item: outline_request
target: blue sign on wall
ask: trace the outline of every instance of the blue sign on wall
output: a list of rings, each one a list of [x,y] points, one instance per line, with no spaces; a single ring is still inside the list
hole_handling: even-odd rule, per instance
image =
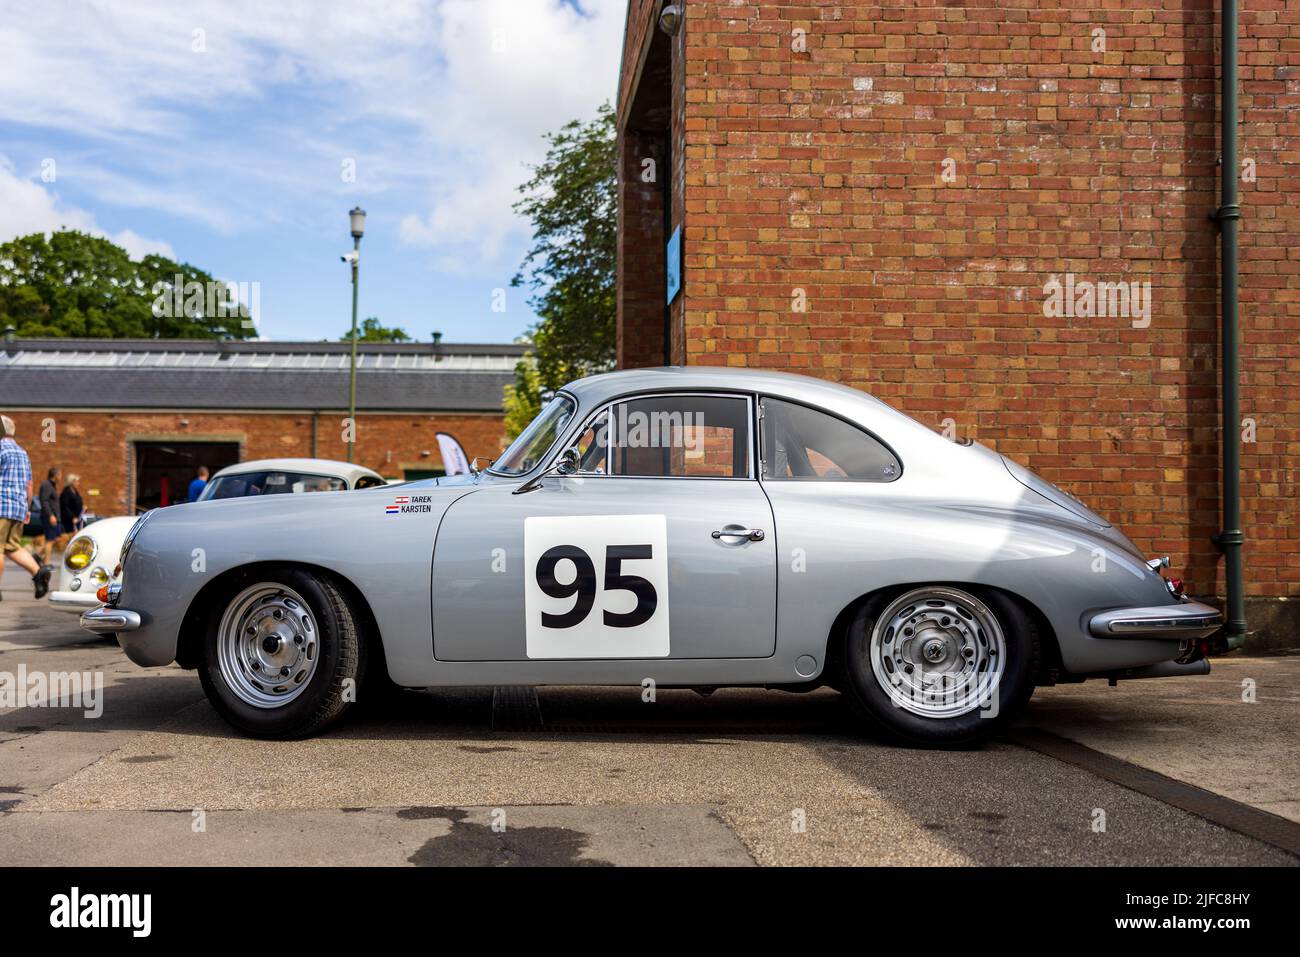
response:
[[[680,224],[673,232],[667,244],[666,251],[667,301],[670,305],[681,288],[681,229]]]

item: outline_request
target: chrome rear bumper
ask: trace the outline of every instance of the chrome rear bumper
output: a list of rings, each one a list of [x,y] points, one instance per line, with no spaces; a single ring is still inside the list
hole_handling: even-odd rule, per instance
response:
[[[1147,607],[1114,609],[1096,614],[1089,621],[1089,632],[1099,638],[1178,639],[1195,639],[1208,636],[1223,626],[1223,616],[1216,608],[1199,602],[1190,601],[1177,604]]]
[[[80,616],[80,625],[83,629],[98,634],[112,634],[137,630],[141,625],[140,615],[133,611],[101,606],[85,612]]]

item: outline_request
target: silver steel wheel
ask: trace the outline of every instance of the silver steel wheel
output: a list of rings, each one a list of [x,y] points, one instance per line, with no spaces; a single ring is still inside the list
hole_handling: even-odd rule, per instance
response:
[[[308,685],[315,671],[319,656],[318,630],[308,605],[300,595],[284,585],[269,582],[256,584],[244,589],[229,603],[222,617],[217,634],[217,656],[222,680],[239,699],[252,706],[265,709],[277,708],[295,699]]]
[[[894,704],[905,711],[927,718],[954,718],[983,707],[1000,684],[1006,662],[1006,644],[1002,628],[993,613],[979,599],[954,587],[928,586],[905,593],[889,605],[878,618],[870,639],[869,653],[873,673]]]

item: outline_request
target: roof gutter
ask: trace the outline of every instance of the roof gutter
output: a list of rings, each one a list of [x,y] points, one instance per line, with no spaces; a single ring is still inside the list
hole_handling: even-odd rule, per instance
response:
[[[1240,409],[1238,283],[1238,222],[1242,215],[1238,199],[1238,0],[1222,0],[1221,127],[1221,204],[1212,216],[1219,226],[1221,247],[1222,431],[1222,529],[1212,540],[1224,551],[1227,618],[1225,634],[1228,650],[1241,647],[1246,631],[1242,555],[1244,541],[1240,513]]]

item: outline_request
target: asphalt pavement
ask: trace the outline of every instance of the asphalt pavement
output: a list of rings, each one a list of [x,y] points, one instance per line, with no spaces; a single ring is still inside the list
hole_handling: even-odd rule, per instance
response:
[[[10,864],[348,864],[441,865],[1136,864],[1140,865],[1295,864],[1300,820],[1300,657],[1220,659],[1209,677],[1039,688],[1022,725],[1005,737],[970,750],[946,752],[899,748],[856,732],[836,694],[723,689],[706,698],[689,691],[660,690],[654,703],[643,702],[640,688],[447,689],[408,693],[366,708],[318,738],[270,743],[243,737],[225,725],[205,702],[196,674],[176,668],[139,669],[115,645],[80,632],[75,617],[33,600],[23,574],[7,568],[0,607],[0,674],[86,672],[103,674],[102,715],[87,716],[85,707],[0,707],[0,858]]]

